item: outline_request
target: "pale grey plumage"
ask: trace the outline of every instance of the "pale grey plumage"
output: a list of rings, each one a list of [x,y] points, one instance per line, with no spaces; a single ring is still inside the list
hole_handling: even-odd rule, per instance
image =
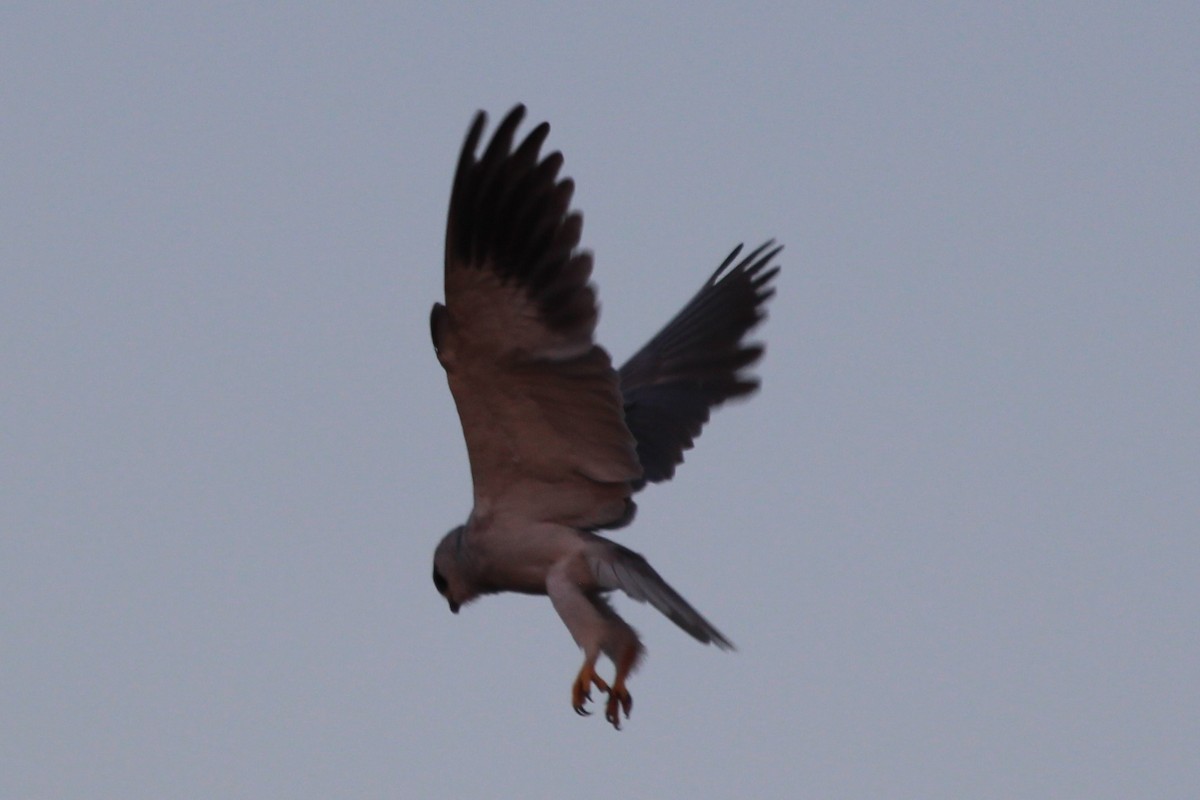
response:
[[[577,250],[583,219],[570,209],[572,181],[558,178],[561,154],[538,155],[550,128],[542,122],[514,149],[514,135],[525,111],[518,105],[500,123],[480,158],[475,157],[486,119],[479,113],[463,144],[452,191],[446,236],[445,305],[435,304],[430,321],[434,346],[458,408],[471,464],[475,504],[466,524],[446,534],[434,554],[434,582],[454,611],[482,594],[508,591],[547,595],[586,657],[572,690],[573,707],[582,714],[592,684],[609,694],[605,715],[616,727],[632,703],[624,682],[644,651],[636,633],[613,609],[604,595],[616,589],[650,604],[699,641],[727,649],[733,645],[657,573],[642,556],[594,532],[628,524],[636,507],[631,496],[647,483],[668,479],[716,405],[754,390],[758,381],[741,371],[761,358],[762,346],[744,344],[744,335],[761,321],[777,268],[769,265],[780,249],[761,246],[731,269],[737,248],[683,310],[618,372],[593,338],[597,314],[590,254]],[[617,676],[611,686],[594,673],[600,653],[614,661]]]

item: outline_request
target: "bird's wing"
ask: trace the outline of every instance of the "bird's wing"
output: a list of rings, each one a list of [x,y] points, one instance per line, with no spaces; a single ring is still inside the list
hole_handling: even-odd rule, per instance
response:
[[[588,563],[597,584],[605,590],[621,590],[636,601],[648,602],[683,630],[702,643],[712,643],[725,650],[734,649],[732,643],[667,583],[641,555],[620,545],[597,537],[606,546],[589,548]]]
[[[671,478],[685,451],[692,447],[712,409],[730,399],[749,394],[758,387],[758,379],[743,372],[763,356],[762,345],[743,343],[743,337],[765,317],[764,303],[775,293],[770,284],[780,268],[768,266],[782,248],[767,241],[730,269],[742,246],[736,247],[699,291],[666,326],[622,366],[619,372],[626,424],[635,438],[643,476],[635,485],[635,491],[648,482],[660,482]]]
[[[435,304],[431,317],[432,338],[458,408],[471,465],[477,514],[510,514],[523,519],[549,520],[579,527],[595,527],[613,523],[629,513],[631,484],[642,476],[633,438],[624,422],[617,376],[607,353],[592,341],[598,310],[590,281],[591,255],[577,250],[583,218],[570,210],[573,181],[558,178],[562,154],[538,155],[550,127],[543,122],[514,148],[514,133],[525,111],[518,105],[501,122],[481,157],[476,154],[486,117],[479,112],[464,142],[452,190],[447,227],[445,270],[445,305]]]

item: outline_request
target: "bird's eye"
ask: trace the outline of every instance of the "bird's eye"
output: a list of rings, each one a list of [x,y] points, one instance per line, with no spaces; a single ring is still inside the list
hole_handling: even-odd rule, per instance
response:
[[[433,572],[433,580],[435,587],[439,593],[445,596],[448,590],[448,583],[439,571],[435,568]]]

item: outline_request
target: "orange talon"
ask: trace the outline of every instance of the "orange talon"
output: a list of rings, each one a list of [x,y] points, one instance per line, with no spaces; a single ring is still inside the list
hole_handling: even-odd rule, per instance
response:
[[[629,718],[632,707],[632,696],[622,683],[612,686],[606,706],[606,719],[615,729],[620,730],[620,714],[623,709],[626,718]]]
[[[602,691],[608,693],[610,692],[608,684],[596,674],[592,663],[585,663],[578,674],[572,688],[572,706],[576,713],[582,716],[590,715],[590,712],[586,709],[586,705],[591,699],[590,689],[593,684]]]
[[[625,685],[626,679],[636,664],[641,652],[640,647],[635,644],[623,652],[617,662],[617,669],[615,679],[606,704],[606,719],[615,729],[620,730],[620,713],[623,709],[626,718],[629,718],[632,707],[632,697]]]

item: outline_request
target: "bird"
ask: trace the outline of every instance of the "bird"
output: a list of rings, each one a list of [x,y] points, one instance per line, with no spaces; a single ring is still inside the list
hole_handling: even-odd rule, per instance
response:
[[[516,142],[525,107],[518,103],[499,123],[482,153],[478,152],[488,116],[476,113],[461,148],[451,190],[445,240],[444,303],[435,303],[429,316],[432,342],[458,410],[469,459],[474,504],[465,523],[451,529],[434,549],[433,582],[453,613],[480,597],[501,592],[546,596],[585,656],[571,687],[571,708],[586,717],[593,687],[605,695],[605,719],[618,731],[633,709],[627,682],[645,652],[638,635],[607,599],[615,590],[654,607],[697,641],[731,651],[734,644],[664,580],[643,556],[599,533],[628,525],[637,510],[633,496],[648,484],[669,480],[716,406],[756,391],[760,380],[746,371],[763,356],[764,345],[743,340],[763,320],[779,265],[772,265],[782,247],[769,240],[740,259],[741,245],[734,249],[679,313],[618,370],[594,337],[598,310],[591,252],[580,248],[583,215],[571,207],[574,180],[560,176],[562,153],[540,154],[551,127],[544,121]],[[596,672],[602,654],[616,667],[611,682]]]

